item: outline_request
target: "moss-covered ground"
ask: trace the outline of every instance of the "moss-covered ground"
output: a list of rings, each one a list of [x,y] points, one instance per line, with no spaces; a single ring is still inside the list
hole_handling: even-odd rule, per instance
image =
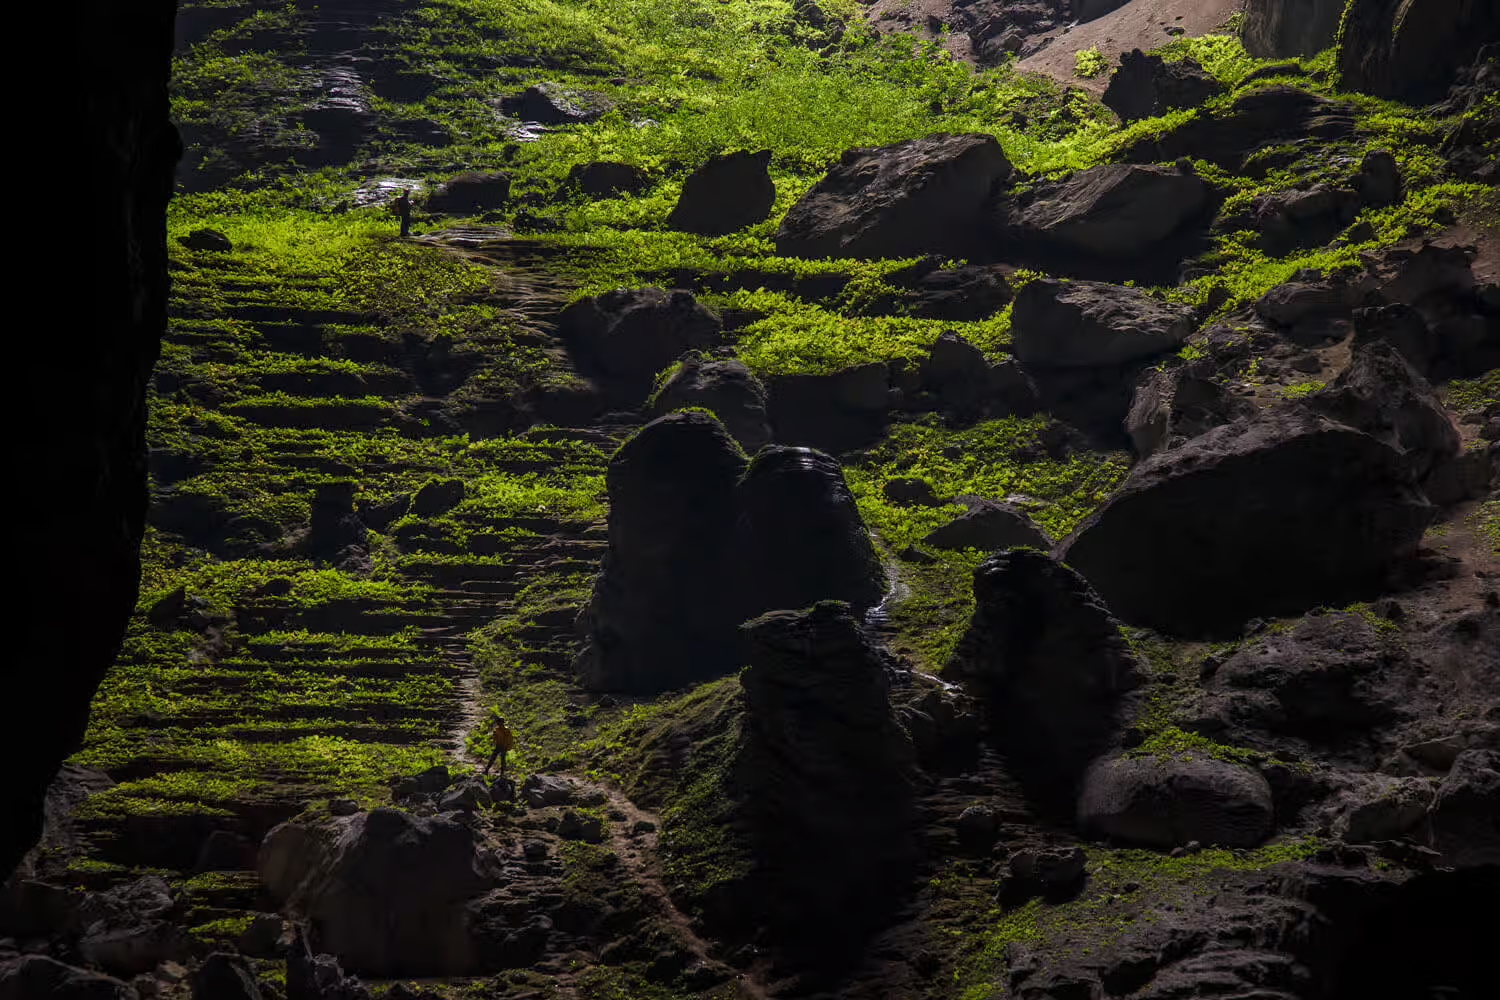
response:
[[[99,696],[79,764],[104,770],[119,783],[84,806],[85,848],[56,862],[89,885],[141,869],[163,870],[195,893],[205,941],[231,937],[257,894],[245,871],[198,872],[196,852],[209,828],[231,828],[254,840],[272,823],[338,795],[379,803],[389,778],[489,750],[466,725],[476,698],[500,708],[520,734],[517,770],[575,768],[615,782],[663,814],[667,873],[702,890],[743,871],[715,789],[737,722],[734,678],[647,704],[598,703],[572,684],[573,624],[604,544],[604,475],[615,433],[525,425],[513,404],[530,390],[574,378],[521,301],[539,288],[547,310],[608,288],[733,276],[738,291],[705,292],[705,303],[749,318],[735,330],[739,355],[759,375],[831,372],[860,362],[919,358],[942,332],[957,331],[999,361],[1009,346],[1009,311],[969,324],[866,313],[902,261],[814,261],[777,257],[771,237],[783,214],[845,149],[944,132],[989,132],[1020,170],[1036,178],[1103,162],[1132,142],[1227,106],[1259,64],[1229,37],[1175,40],[1165,54],[1198,58],[1229,90],[1203,108],[1121,127],[1106,109],[1052,81],[958,63],[934,46],[866,31],[852,0],[826,0],[820,28],[783,0],[444,0],[361,5],[358,18],[333,5],[188,0],[181,7],[198,27],[175,61],[174,111],[191,141],[184,190],[171,205],[172,318],[150,397],[154,522],[145,543],[141,607]],[[1044,530],[1060,538],[1103,501],[1129,468],[1126,454],[1045,448],[1048,416],[952,426],[934,417],[898,421],[883,441],[844,462],[859,507],[903,587],[890,619],[893,646],[923,670],[939,671],[968,618],[977,552],[931,553],[932,562],[895,558],[962,507],[898,508],[880,490],[891,476],[923,476],[942,497],[1024,495]],[[1263,193],[1351,176],[1366,145],[1391,149],[1408,179],[1402,204],[1365,212],[1341,242],[1276,257],[1243,232],[1220,232],[1194,280],[1162,293],[1198,305],[1218,294],[1230,311],[1305,268],[1335,272],[1423,227],[1436,228],[1484,193],[1445,176],[1437,146],[1455,122],[1357,95],[1338,95],[1354,104],[1362,131],[1357,142],[1267,150],[1245,175],[1196,164],[1226,195],[1225,220]],[[1214,865],[1268,864],[1296,847],[1273,846],[1262,856],[1199,855],[1181,862],[1111,852],[1087,901],[1049,910],[931,912],[939,934],[952,936],[954,995],[989,996],[1001,980],[1004,943],[1045,935],[1049,920],[1102,920],[1114,883],[1199,878]],[[468,169],[503,169],[513,178],[510,203],[480,219],[529,249],[531,263],[519,269],[400,239],[371,182],[399,178],[429,187]],[[725,238],[670,232],[665,222],[687,174],[713,152],[770,148],[778,202],[769,220]],[[368,533],[362,562],[313,558],[302,541],[318,487],[349,482],[366,510],[413,493],[434,477],[463,481],[465,499],[444,514],[405,514]],[[353,43],[369,68],[362,98],[369,112],[352,152],[330,164],[308,124],[329,17],[359,20]],[[600,96],[611,108],[599,121],[522,135],[496,102],[542,80]],[[1237,749],[1199,745],[1174,724],[1172,692],[1202,649],[1154,649],[1160,691],[1144,724],[1148,750],[1238,755]],[[634,163],[650,180],[640,194],[589,201],[564,184],[570,168],[599,158]],[[1333,95],[1331,52],[1247,85],[1282,82]],[[1455,407],[1478,410],[1496,395],[1495,374],[1447,388]],[[651,996],[601,970],[579,984],[589,996]],[[231,253],[187,249],[179,239],[204,226],[229,236]],[[178,621],[154,625],[148,611],[181,587],[191,605]],[[785,276],[837,276],[830,296],[786,292]],[[417,213],[418,237],[455,222]],[[686,762],[670,736],[691,736]]]

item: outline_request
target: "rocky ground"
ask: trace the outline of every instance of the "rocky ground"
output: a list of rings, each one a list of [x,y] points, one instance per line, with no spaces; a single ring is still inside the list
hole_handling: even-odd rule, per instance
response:
[[[1009,4],[921,11],[1023,60],[919,51],[883,17],[829,4],[349,3],[183,5],[173,106],[189,144],[171,217],[171,321],[151,387],[151,509],[140,602],[80,749],[52,785],[45,836],[0,895],[0,996],[227,998],[575,997],[1474,998],[1489,996],[1482,913],[1500,867],[1500,286],[1497,67],[1476,54],[1481,22],[1378,33],[1383,49],[1255,59],[1216,28],[1230,11],[1194,4],[1185,36],[1147,56],[1177,20],[1170,5]],[[1453,53],[1439,104],[1401,94],[1401,70],[1433,50]],[[505,779],[482,775],[493,709],[520,735]],[[413,189],[415,236],[398,240],[390,200]],[[1071,47],[1082,40],[1105,67],[1083,78]]]

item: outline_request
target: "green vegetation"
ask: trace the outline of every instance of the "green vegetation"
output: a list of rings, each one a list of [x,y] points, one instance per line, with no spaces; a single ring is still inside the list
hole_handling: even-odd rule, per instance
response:
[[[1109,67],[1109,62],[1096,46],[1085,50],[1078,50],[1075,54],[1075,75],[1082,78],[1094,78],[1105,72]]]

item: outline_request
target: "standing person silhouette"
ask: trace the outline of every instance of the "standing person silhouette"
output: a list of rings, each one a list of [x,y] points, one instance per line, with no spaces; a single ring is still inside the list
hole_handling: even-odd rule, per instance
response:
[[[403,189],[402,194],[395,200],[393,210],[400,218],[400,234],[402,238],[410,237],[411,219],[411,188]]]
[[[502,776],[506,775],[508,752],[513,748],[515,740],[514,734],[507,726],[503,718],[497,715],[492,719],[492,735],[494,750],[484,770],[485,775],[489,773],[498,757],[501,767],[500,772]]]

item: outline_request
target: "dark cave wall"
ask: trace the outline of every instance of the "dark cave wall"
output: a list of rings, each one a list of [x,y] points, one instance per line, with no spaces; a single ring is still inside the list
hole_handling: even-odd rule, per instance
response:
[[[22,168],[9,187],[4,221],[11,246],[7,359],[15,388],[9,424],[10,493],[20,507],[11,525],[9,606],[14,622],[0,678],[0,878],[10,873],[39,835],[46,788],[63,759],[76,749],[86,729],[91,696],[114,657],[137,595],[140,544],[147,503],[145,456],[145,392],[165,324],[167,273],[165,212],[181,142],[169,118],[168,90],[175,0],[82,0],[18,12],[11,24],[14,53],[45,40],[42,58],[27,72],[27,58],[10,59],[10,94],[21,107],[13,134]]]

